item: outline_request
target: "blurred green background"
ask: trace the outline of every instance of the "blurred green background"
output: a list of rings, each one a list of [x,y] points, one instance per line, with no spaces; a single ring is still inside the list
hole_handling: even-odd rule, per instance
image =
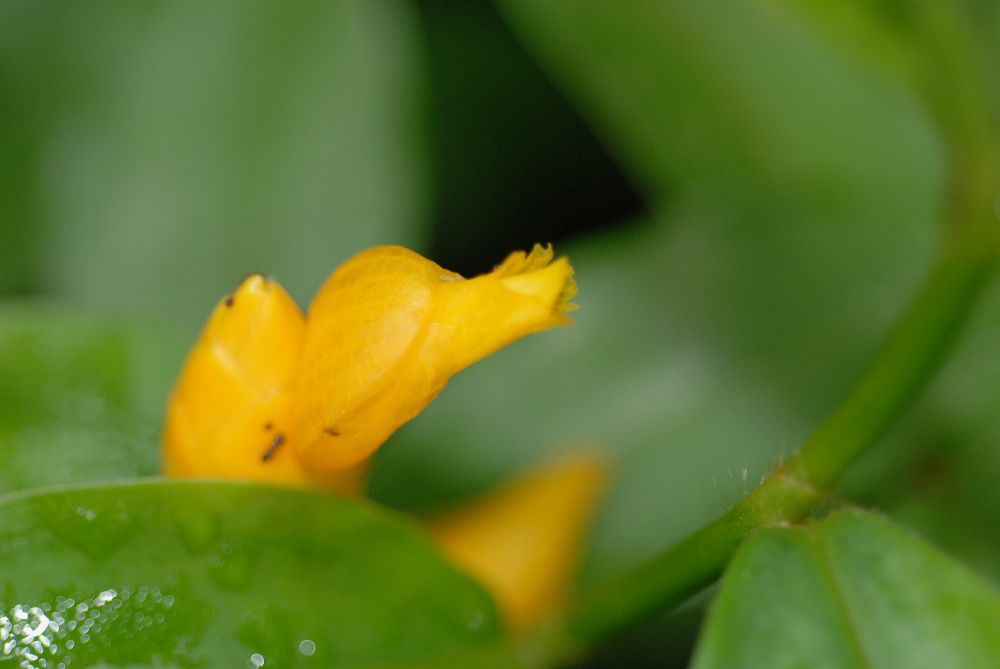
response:
[[[0,489],[154,473],[159,416],[172,378],[213,304],[249,270],[277,276],[303,305],[334,266],[372,243],[403,243],[466,275],[487,271],[510,250],[550,241],[574,262],[580,289],[575,327],[531,337],[462,373],[424,414],[403,428],[377,456],[371,496],[392,506],[421,510],[454,501],[579,440],[599,440],[618,462],[614,484],[595,527],[580,582],[593,583],[630,568],[734,504],[808,435],[858,377],[928,266],[940,226],[947,154],[928,112],[903,76],[913,58],[895,37],[906,29],[892,2],[846,2],[835,11],[807,0],[630,2],[313,0],[289,4],[249,0],[74,3],[12,0],[0,4],[0,379],[0,451],[7,448]],[[954,357],[915,411],[850,475],[843,496],[884,509],[995,579],[1000,579],[1000,292],[991,291]],[[666,666],[687,656],[699,610],[697,606],[639,630],[595,660],[595,666]],[[1000,7],[985,0],[965,3],[987,62],[1000,62]]]

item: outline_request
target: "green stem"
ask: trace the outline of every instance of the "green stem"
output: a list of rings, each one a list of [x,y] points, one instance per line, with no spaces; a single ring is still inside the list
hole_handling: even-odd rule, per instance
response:
[[[821,490],[832,487],[851,463],[873,444],[922,390],[939,365],[970,310],[992,264],[992,255],[978,254],[973,256],[971,248],[967,254],[947,253],[939,260],[914,304],[898,325],[893,337],[878,360],[855,387],[835,413],[806,441],[792,465],[796,474]]]
[[[803,518],[829,491],[847,467],[877,440],[921,390],[941,362],[970,311],[993,266],[997,247],[993,211],[981,204],[993,198],[976,197],[981,206],[964,212],[964,225],[956,226],[962,239],[950,239],[913,303],[901,318],[881,354],[839,408],[803,446],[796,455],[732,510],[644,565],[582,596],[568,612],[566,649],[594,645],[641,620],[675,607],[716,580],[739,545],[749,536],[764,528],[795,522]]]
[[[800,480],[786,469],[778,472],[730,511],[662,554],[638,568],[588,593],[578,601],[568,614],[567,625],[571,647],[580,644],[591,646],[658,612],[673,608],[712,583],[740,544],[754,531],[802,517],[821,497],[821,492]]]

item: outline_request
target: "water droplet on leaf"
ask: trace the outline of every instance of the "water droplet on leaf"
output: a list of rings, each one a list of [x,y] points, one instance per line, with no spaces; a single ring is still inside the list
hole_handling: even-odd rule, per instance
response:
[[[78,492],[71,497],[60,495],[44,495],[33,500],[32,506],[42,524],[61,540],[95,560],[106,559],[115,553],[135,531],[132,516],[120,500],[110,499],[105,496],[88,500],[86,495]]]
[[[174,511],[174,519],[184,546],[193,554],[200,554],[209,548],[216,540],[218,533],[218,526],[214,518],[204,510],[194,505],[184,505],[177,507]]]

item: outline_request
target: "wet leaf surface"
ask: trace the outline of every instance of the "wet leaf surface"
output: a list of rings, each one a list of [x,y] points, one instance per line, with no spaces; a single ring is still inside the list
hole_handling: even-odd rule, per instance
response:
[[[25,667],[85,666],[272,667],[368,667],[423,662],[485,647],[498,637],[499,627],[493,602],[478,585],[446,564],[419,528],[371,505],[313,493],[233,483],[157,481],[9,496],[0,505],[0,645],[0,660],[14,658]]]

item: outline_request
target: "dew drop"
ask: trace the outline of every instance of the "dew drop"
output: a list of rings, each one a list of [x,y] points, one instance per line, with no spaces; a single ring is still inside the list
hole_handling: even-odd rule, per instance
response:
[[[263,666],[265,662],[265,658],[259,653],[254,653],[249,658],[251,666],[255,667],[259,667]]]
[[[88,522],[94,521],[97,517],[97,513],[92,509],[82,506],[78,506],[74,511],[77,516]]]
[[[71,598],[59,595],[55,605],[19,603],[7,610],[0,609],[0,637],[7,637],[0,642],[0,666],[5,666],[5,660],[15,660],[17,669],[45,669],[49,667],[70,665],[91,666],[100,661],[102,666],[145,666],[150,659],[148,649],[156,645],[147,642],[172,638],[179,626],[200,628],[199,621],[178,618],[175,613],[168,613],[163,603],[169,597],[157,587],[143,586],[135,590],[106,588],[89,597]],[[144,643],[130,643],[137,640]]]
[[[122,500],[77,492],[73,495],[51,495],[41,496],[32,502],[33,508],[41,523],[63,542],[96,560],[108,558],[124,544],[135,531],[133,518]]]
[[[226,542],[221,542],[209,560],[211,578],[219,585],[228,590],[241,590],[249,586],[256,572],[256,568],[260,551],[256,544],[244,542],[234,544]]]
[[[101,591],[94,599],[94,604],[98,607],[102,607],[116,598],[118,593],[112,589]]]
[[[301,655],[308,657],[313,655],[316,651],[316,646],[315,642],[309,639],[303,639],[298,645],[298,650]]]
[[[218,536],[218,526],[212,516],[202,509],[191,504],[179,507],[174,512],[174,518],[183,544],[188,551],[193,554],[201,554],[212,546]]]
[[[482,627],[485,620],[485,616],[481,612],[477,612],[469,618],[467,622],[467,626],[470,631],[474,631],[478,630]]]

